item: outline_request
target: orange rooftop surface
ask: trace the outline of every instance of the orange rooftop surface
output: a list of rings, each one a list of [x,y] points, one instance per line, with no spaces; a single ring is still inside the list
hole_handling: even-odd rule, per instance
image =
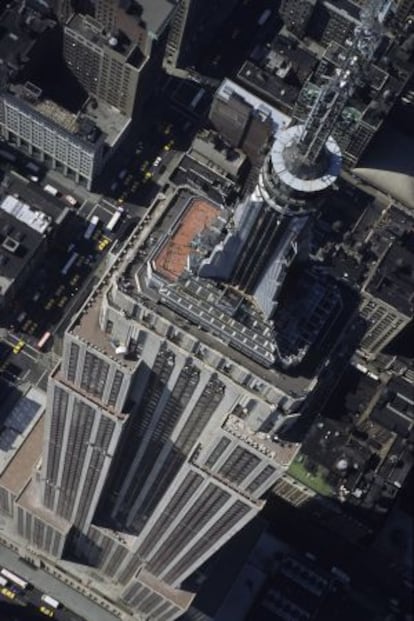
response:
[[[210,227],[221,211],[219,207],[204,199],[193,199],[177,226],[172,235],[166,242],[155,257],[153,262],[156,271],[171,281],[175,281],[183,272],[187,266],[187,259],[190,253],[196,250],[190,245],[194,238],[205,229]]]

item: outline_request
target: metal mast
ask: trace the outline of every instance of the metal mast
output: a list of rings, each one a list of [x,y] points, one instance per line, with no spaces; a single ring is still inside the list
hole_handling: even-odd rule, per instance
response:
[[[303,127],[295,149],[289,154],[288,159],[293,166],[297,168],[299,172],[305,161],[309,165],[315,164],[319,159],[325,144],[336,122],[359,80],[364,76],[382,37],[384,20],[392,4],[391,0],[367,0],[360,12],[360,23],[356,27],[342,64],[337,70],[335,76],[328,81],[321,89]]]

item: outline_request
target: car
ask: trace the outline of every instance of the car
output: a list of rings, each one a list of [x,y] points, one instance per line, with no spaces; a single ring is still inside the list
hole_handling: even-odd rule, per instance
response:
[[[58,306],[59,308],[63,308],[68,300],[68,296],[64,295],[59,301]]]
[[[172,124],[168,124],[165,128],[164,131],[164,135],[169,135],[171,132],[172,128]]]
[[[159,156],[154,160],[153,165],[154,167],[158,167],[162,161],[162,157],[160,156]]]
[[[144,161],[140,168],[141,173],[142,172],[145,172],[149,165],[149,161]]]
[[[50,618],[53,618],[54,616],[54,611],[47,607],[42,605],[39,609],[41,613]]]
[[[16,595],[15,594],[15,593],[6,587],[1,588],[1,590],[2,594],[10,599],[14,599]]]
[[[14,354],[18,354],[23,348],[25,345],[25,341],[21,339],[15,344],[15,345],[13,348],[13,352]]]

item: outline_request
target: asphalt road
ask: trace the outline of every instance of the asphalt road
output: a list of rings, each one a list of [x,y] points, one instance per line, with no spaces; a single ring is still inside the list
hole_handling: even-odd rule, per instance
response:
[[[38,607],[40,603],[41,593],[47,593],[62,603],[63,607],[54,613],[54,618],[58,621],[120,621],[117,618],[81,594],[42,570],[36,569],[19,559],[15,553],[0,544],[0,565],[7,568],[32,584],[34,588],[23,594],[16,594],[16,601],[29,602]],[[0,601],[15,601],[1,596]],[[40,618],[47,619],[46,615],[40,614]]]

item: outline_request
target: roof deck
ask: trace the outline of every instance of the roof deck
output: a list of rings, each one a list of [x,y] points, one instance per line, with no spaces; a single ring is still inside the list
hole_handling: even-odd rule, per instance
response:
[[[178,225],[168,238],[154,258],[153,263],[156,271],[172,282],[176,281],[180,275],[184,272],[187,267],[190,253],[195,253],[194,243],[197,236],[205,230],[209,228],[220,213],[219,207],[206,200],[200,198],[191,201],[184,215],[179,221]]]

